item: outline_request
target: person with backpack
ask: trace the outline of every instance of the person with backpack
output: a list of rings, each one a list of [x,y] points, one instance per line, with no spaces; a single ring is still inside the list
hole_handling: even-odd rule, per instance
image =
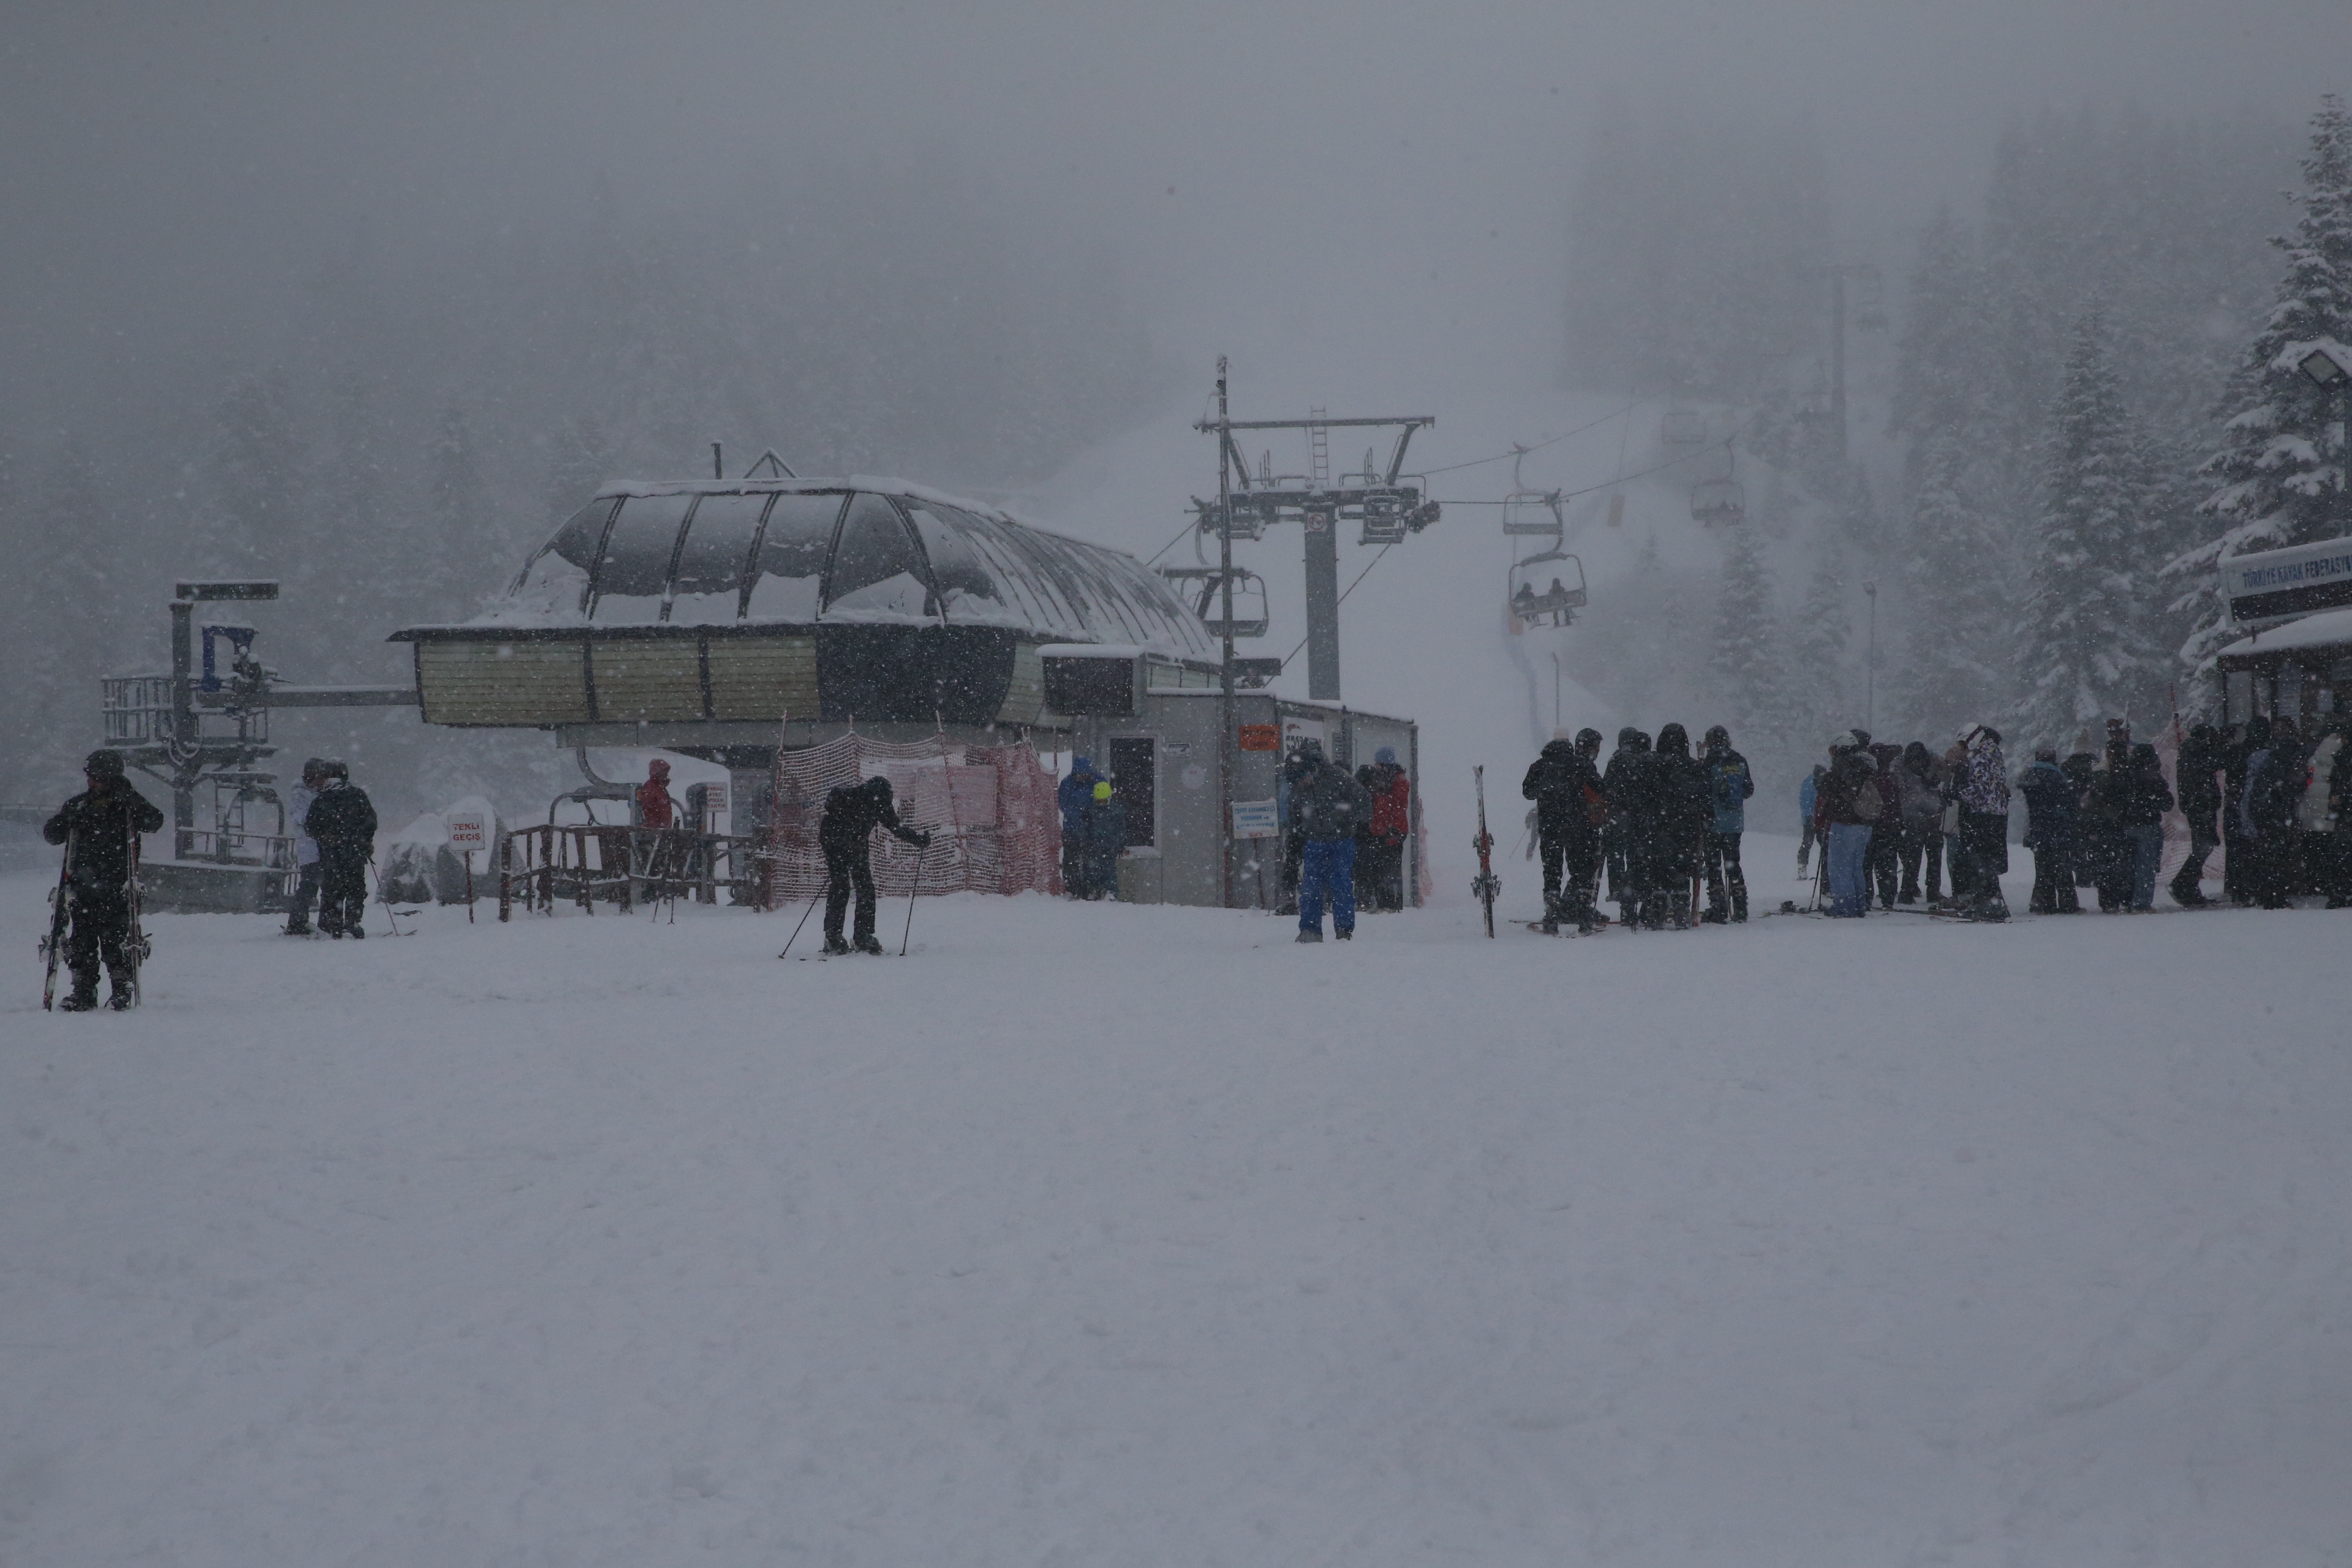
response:
[[[2036,749],[2034,763],[2020,776],[2019,791],[2025,798],[2029,819],[2022,844],[2034,855],[2035,879],[2029,903],[2029,913],[2044,914],[2081,912],[2073,864],[2074,830],[2078,797],[2076,787],[2058,763],[2054,745]]]
[[[1593,763],[1602,737],[1590,728],[1580,731],[1573,742],[1557,738],[1546,744],[1523,778],[1522,796],[1535,803],[1544,890],[1543,932],[1557,935],[1563,919],[1574,919],[1580,935],[1596,930],[1594,896],[1597,891],[1601,830],[1609,814],[1601,777]]]
[[[1653,757],[1654,820],[1647,837],[1652,860],[1645,884],[1660,897],[1655,915],[1645,908],[1644,918],[1652,929],[1690,930],[1693,926],[1694,895],[1714,817],[1714,805],[1706,766],[1690,753],[1686,729],[1677,722],[1661,726]]]
[[[1869,902],[1866,869],[1869,847],[1877,818],[1878,798],[1874,784],[1875,766],[1856,733],[1849,731],[1831,742],[1829,767],[1817,794],[1817,811],[1825,845],[1823,855],[1830,896],[1825,912],[1832,918],[1864,918]]]
[[[131,952],[131,879],[138,835],[161,831],[165,818],[127,780],[124,760],[119,751],[102,750],[90,753],[84,764],[85,791],[69,797],[42,826],[46,842],[67,847],[58,896],[69,900],[71,925],[62,952],[72,980],[71,991],[60,1006],[67,1012],[91,1011],[98,1006],[97,985],[101,961],[110,982],[109,1008],[122,1012],[135,1001],[137,954]]]
[[[1370,819],[1374,805],[1370,793],[1346,772],[1325,760],[1318,742],[1304,741],[1295,754],[1295,769],[1289,795],[1291,816],[1304,841],[1298,891],[1298,943],[1322,942],[1322,915],[1327,898],[1330,906],[1333,932],[1338,941],[1352,940],[1356,918],[1354,868],[1357,826]]]
[[[321,867],[321,899],[317,928],[331,938],[363,940],[367,885],[366,868],[373,859],[378,816],[366,793],[350,783],[348,765],[339,760],[328,760],[321,788],[305,816],[305,830],[318,842]]]
[[[1869,787],[1875,791],[1877,801],[1876,822],[1867,863],[1866,879],[1883,910],[1892,912],[1897,901],[1901,854],[1901,794],[1898,774],[1901,747],[1890,742],[1874,742],[1866,747],[1875,770]]]
[[[1900,883],[1895,901],[1901,904],[1919,903],[1923,898],[1930,909],[1941,903],[1943,859],[1942,822],[1945,807],[1941,768],[1922,741],[1915,741],[1906,745],[1895,770],[1898,795]]]
[[[1727,728],[1719,725],[1709,728],[1705,737],[1703,764],[1707,777],[1713,815],[1702,854],[1708,907],[1702,919],[1712,924],[1745,922],[1748,918],[1748,891],[1740,859],[1745,803],[1754,793],[1754,781],[1747,759],[1733,748]]]

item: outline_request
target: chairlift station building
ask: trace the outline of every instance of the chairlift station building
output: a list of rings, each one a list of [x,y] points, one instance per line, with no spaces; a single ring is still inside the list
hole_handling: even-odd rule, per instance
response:
[[[941,734],[956,744],[1003,743],[1007,730],[1049,731],[1094,756],[1128,801],[1130,847],[1120,875],[1123,899],[1251,908],[1275,896],[1261,840],[1236,836],[1224,864],[1217,769],[1221,649],[1194,609],[1133,556],[1026,525],[998,510],[897,480],[787,479],[625,483],[609,487],[555,531],[487,614],[462,625],[410,626],[394,637],[413,645],[417,698],[427,723],[548,730],[561,746],[661,748],[727,764],[737,802],[761,816],[775,748],[818,744],[849,731],[900,742]],[[1333,760],[1349,767],[1392,744],[1419,787],[1414,725],[1254,691],[1239,695],[1230,796],[1246,832],[1276,798],[1281,734],[1318,733]]]

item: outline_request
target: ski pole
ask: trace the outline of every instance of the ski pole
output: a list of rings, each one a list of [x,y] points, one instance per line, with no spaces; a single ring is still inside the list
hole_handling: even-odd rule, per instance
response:
[[[825,889],[821,886],[818,893],[813,898],[788,940],[784,949],[777,956],[782,959],[789,955],[790,949],[817,905],[824,897]]]
[[[906,957],[911,931],[911,922],[916,899],[919,895],[922,866],[923,848],[928,848],[928,843],[919,849],[914,872],[913,885],[910,889],[909,903],[905,929],[902,932],[902,944],[900,955]]]
[[[380,900],[386,910],[388,924],[394,936],[397,937],[404,934],[398,927],[392,903],[385,891],[381,873],[371,858],[368,864],[377,889]]]

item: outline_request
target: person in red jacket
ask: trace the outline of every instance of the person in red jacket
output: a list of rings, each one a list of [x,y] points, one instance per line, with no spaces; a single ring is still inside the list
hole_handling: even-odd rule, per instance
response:
[[[674,826],[676,804],[668,790],[668,778],[671,769],[667,761],[656,757],[649,763],[647,779],[636,789],[635,795],[639,826],[654,829],[667,829]]]
[[[1368,907],[1378,911],[1399,911],[1403,909],[1402,849],[1411,830],[1411,784],[1391,746],[1377,750],[1374,763],[1360,771],[1357,780],[1370,791],[1374,804],[1370,819],[1358,829],[1357,879],[1369,895]]]

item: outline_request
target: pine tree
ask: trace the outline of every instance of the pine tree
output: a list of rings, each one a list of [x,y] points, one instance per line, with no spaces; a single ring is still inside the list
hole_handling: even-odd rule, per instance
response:
[[[1791,680],[1795,710],[1801,721],[1816,732],[1815,743],[1824,742],[1829,732],[1851,728],[1862,721],[1851,711],[1846,658],[1852,630],[1839,550],[1832,542],[1821,541],[1807,594],[1790,638],[1793,650]]]
[[[1914,500],[1905,551],[1902,587],[1908,608],[1905,655],[1889,687],[1890,710],[1915,734],[1945,734],[2009,706],[2012,678],[2011,606],[2000,531],[1993,519],[1972,500],[1962,444],[1957,436],[1940,433],[1914,448]]]
[[[2201,544],[2176,558],[2166,570],[2187,587],[2174,607],[2194,618],[2180,657],[2191,668],[2198,708],[2214,705],[2214,655],[2236,636],[2220,592],[2218,562],[2228,557],[2352,533],[2352,510],[2347,510],[2343,427],[2330,397],[2297,368],[2315,341],[2352,345],[2352,122],[2339,96],[2327,95],[2312,121],[2302,214],[2294,232],[2272,242],[2288,258],[2274,305],[2230,384],[2221,447],[2203,469],[2217,484],[2200,509],[2212,532]]]
[[[1789,726],[1789,697],[1770,576],[1750,529],[1734,526],[1729,531],[1709,664],[1736,729],[1741,734],[1779,739]]]
[[[2103,311],[2093,310],[2077,322],[2047,443],[2046,489],[2028,600],[2019,636],[2026,688],[2012,715],[2019,744],[2070,746],[2077,733],[2101,720],[2150,710],[2151,685],[2160,684],[2164,661],[2153,637],[2148,613],[2159,523],[2148,516],[2154,487],[2145,467],[2149,447],[2122,405]]]

